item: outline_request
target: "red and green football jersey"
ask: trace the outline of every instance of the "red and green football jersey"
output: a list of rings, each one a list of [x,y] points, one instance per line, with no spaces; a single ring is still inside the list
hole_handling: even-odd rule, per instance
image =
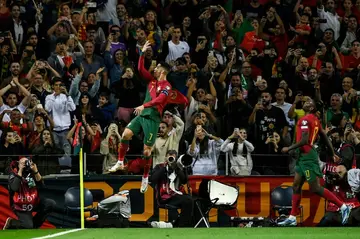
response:
[[[308,153],[312,150],[314,142],[316,141],[320,128],[321,130],[321,125],[319,119],[313,114],[308,114],[299,119],[296,126],[296,142],[298,142],[301,140],[303,131],[304,132],[308,132],[309,136],[308,142],[304,145],[305,146],[300,147],[300,152],[303,153]]]

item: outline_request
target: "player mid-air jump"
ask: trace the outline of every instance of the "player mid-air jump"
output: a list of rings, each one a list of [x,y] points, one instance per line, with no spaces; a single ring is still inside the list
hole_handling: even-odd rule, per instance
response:
[[[147,41],[141,50],[138,65],[138,69],[141,77],[142,77],[149,82],[147,88],[144,104],[135,108],[134,112],[137,116],[129,123],[123,133],[120,145],[119,160],[109,171],[114,172],[124,169],[124,158],[127,151],[129,142],[134,134],[139,134],[142,128],[144,135],[144,140],[143,159],[147,161],[142,179],[140,191],[145,194],[148,186],[148,179],[150,168],[152,163],[151,156],[152,148],[156,140],[162,113],[167,103],[170,90],[171,90],[171,86],[166,77],[170,70],[169,64],[163,63],[158,64],[154,70],[154,77],[144,68],[144,54],[151,46],[149,41]]]

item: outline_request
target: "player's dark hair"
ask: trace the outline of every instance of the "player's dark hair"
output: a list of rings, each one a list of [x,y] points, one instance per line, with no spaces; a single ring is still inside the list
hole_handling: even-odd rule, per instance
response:
[[[316,113],[317,112],[317,108],[316,103],[313,99],[311,99],[313,107],[313,110],[310,111],[310,113]]]
[[[159,63],[161,67],[165,70],[166,74],[168,74],[169,73],[171,68],[170,65],[165,62],[161,62]]]

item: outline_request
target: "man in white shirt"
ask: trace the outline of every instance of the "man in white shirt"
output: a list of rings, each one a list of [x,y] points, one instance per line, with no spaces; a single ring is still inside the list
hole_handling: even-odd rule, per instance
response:
[[[0,114],[4,112],[4,111],[8,111],[4,116],[2,120],[4,122],[10,122],[10,112],[14,109],[19,110],[23,115],[31,100],[31,95],[29,91],[22,85],[19,83],[18,78],[14,77],[13,77],[11,82],[3,88],[0,91]],[[12,92],[8,93],[8,94],[6,98],[6,103],[8,104],[4,104],[2,96],[9,90],[14,87],[18,87],[19,90],[22,95],[25,96],[21,103],[17,104],[18,103],[18,99],[16,94]]]
[[[172,31],[171,36],[172,34],[172,39],[168,43],[169,52],[167,56],[165,61],[172,66],[175,64],[173,64],[176,59],[183,56],[184,53],[189,53],[190,48],[189,47],[188,43],[184,41],[180,41],[181,33],[181,29],[179,26],[175,26]]]
[[[339,17],[336,12],[335,9],[335,1],[333,0],[326,0],[326,4],[324,8],[323,1],[324,0],[320,0],[318,1],[317,12],[320,19],[324,19],[327,21],[324,23],[320,23],[320,28],[324,33],[326,29],[332,29],[334,32],[334,40],[338,39],[340,35],[340,24]]]
[[[45,110],[50,113],[54,121],[54,125],[53,134],[55,143],[58,148],[62,148],[67,155],[71,154],[71,146],[66,137],[69,130],[71,124],[71,120],[70,111],[75,111],[76,107],[71,96],[69,96],[65,87],[60,77],[53,80],[53,87],[54,93],[47,96],[45,100]]]

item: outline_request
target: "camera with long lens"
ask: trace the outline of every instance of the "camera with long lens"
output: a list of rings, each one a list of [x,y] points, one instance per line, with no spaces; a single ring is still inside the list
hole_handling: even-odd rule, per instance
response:
[[[187,168],[185,167],[190,167],[192,163],[193,159],[190,155],[186,154],[182,155],[181,155],[178,160],[178,164],[181,166]]]
[[[168,156],[168,161],[171,165],[171,163],[175,162],[175,158],[171,156],[169,158]]]
[[[29,172],[31,171],[31,162],[28,158],[25,162],[25,166],[24,171]]]
[[[25,162],[25,166],[24,171],[26,176],[27,175],[25,179],[26,179],[27,183],[29,188],[35,187],[36,185],[35,181],[31,175],[31,160],[29,159],[28,158]]]

